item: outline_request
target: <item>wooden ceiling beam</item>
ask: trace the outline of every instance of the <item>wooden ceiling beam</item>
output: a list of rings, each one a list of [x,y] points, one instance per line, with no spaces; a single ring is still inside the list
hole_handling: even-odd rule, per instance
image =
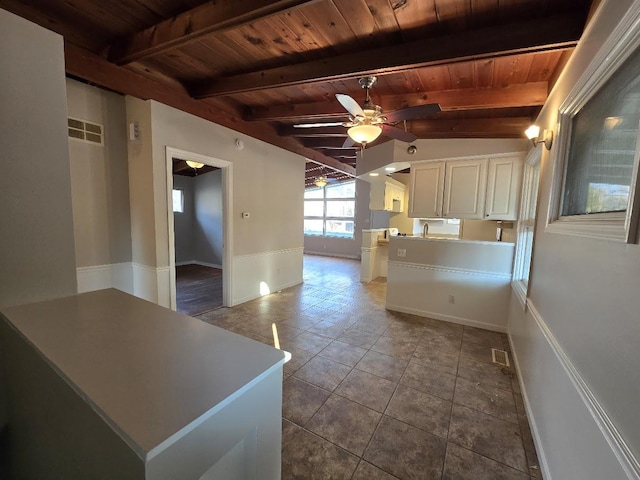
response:
[[[108,57],[110,61],[119,65],[125,65],[185,44],[206,35],[242,26],[270,16],[282,13],[293,8],[312,3],[319,0],[217,0],[209,1],[119,41],[114,42],[109,49]]]
[[[145,100],[152,99],[191,114],[292,152],[355,177],[355,170],[352,166],[344,164],[317,151],[303,146],[297,139],[279,136],[275,130],[267,124],[251,123],[245,121],[227,105],[221,102],[206,102],[198,101],[170,87],[123,67],[116,66],[97,55],[65,42],[65,66],[68,73],[100,86]]]
[[[421,139],[440,138],[524,138],[524,131],[532,122],[532,118],[528,117],[500,117],[496,118],[458,119],[443,119],[423,120],[412,122],[407,128]]]
[[[548,83],[543,81],[495,87],[486,87],[379,96],[374,94],[373,98],[387,112],[410,106],[438,103],[443,111],[469,110],[537,106],[543,105],[548,95]],[[257,107],[247,110],[242,117],[249,121],[287,121],[296,122],[320,119],[334,119],[343,118],[347,121],[348,113],[335,99],[334,101],[285,105],[277,105],[269,107]],[[341,131],[346,133],[345,127],[295,128],[282,127],[279,131],[280,135],[301,136],[312,136],[311,132],[318,132],[318,136],[332,136],[328,133]]]
[[[278,127],[278,135],[285,136],[303,138],[313,138],[332,137],[345,139],[347,136],[347,128],[342,126],[332,127],[302,128],[295,128],[292,126],[283,126]]]
[[[584,14],[570,13],[494,26],[432,38],[426,38],[405,44],[388,46],[275,68],[219,78],[193,86],[189,91],[194,98],[202,98],[234,94],[292,85],[335,80],[364,75],[386,74],[418,68],[526,53],[549,51],[574,47],[581,36],[584,24]]]
[[[316,149],[327,150],[340,150],[344,152],[348,152],[358,150],[361,148],[359,146],[355,146],[346,148],[343,148],[344,139],[340,138],[324,137],[318,138],[304,138],[300,139],[302,143],[305,147]],[[287,136],[282,138],[288,138]]]

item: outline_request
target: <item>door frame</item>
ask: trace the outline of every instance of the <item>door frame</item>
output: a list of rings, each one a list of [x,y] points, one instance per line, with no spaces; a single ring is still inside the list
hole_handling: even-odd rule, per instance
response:
[[[232,305],[233,240],[232,220],[233,216],[232,193],[232,162],[167,146],[166,153],[167,186],[168,238],[170,278],[170,308],[175,311],[177,307],[176,299],[175,250],[175,239],[173,203],[172,199],[173,181],[173,162],[174,158],[194,161],[222,169],[222,224],[223,232],[222,259],[223,281],[223,306],[228,307]]]

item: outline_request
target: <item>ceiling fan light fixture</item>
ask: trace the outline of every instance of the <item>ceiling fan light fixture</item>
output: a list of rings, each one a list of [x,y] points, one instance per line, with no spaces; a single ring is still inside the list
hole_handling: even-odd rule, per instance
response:
[[[379,137],[382,132],[382,128],[378,125],[366,124],[360,124],[352,127],[348,129],[347,133],[349,137],[357,143],[363,144],[367,144],[373,142]]]
[[[315,180],[314,184],[318,187],[323,187],[327,185],[327,180],[325,176],[322,175],[318,177]]]
[[[203,163],[187,160],[186,163],[189,167],[196,169],[199,169],[203,167],[204,165]]]

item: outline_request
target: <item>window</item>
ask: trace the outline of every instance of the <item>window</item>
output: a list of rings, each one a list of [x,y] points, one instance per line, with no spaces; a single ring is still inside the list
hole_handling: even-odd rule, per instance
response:
[[[602,52],[597,56],[578,84],[577,93],[570,96],[560,109],[560,149],[561,169],[554,174],[555,182],[549,216],[548,231],[598,237],[632,242],[636,241],[636,220],[639,208],[634,208],[634,194],[636,189],[640,114],[640,29],[636,28],[634,41],[615,39],[603,46]]]
[[[182,190],[177,189],[173,189],[172,193],[173,207],[173,212],[183,213],[184,209],[184,194]]]
[[[517,240],[513,274],[513,288],[523,307],[526,306],[526,299],[529,280],[534,235],[534,231],[540,172],[541,149],[537,148],[531,151],[525,162],[519,219],[517,229]]]
[[[335,185],[330,185],[323,188],[306,189],[304,196],[304,235],[350,238],[354,237],[355,211],[355,180]]]

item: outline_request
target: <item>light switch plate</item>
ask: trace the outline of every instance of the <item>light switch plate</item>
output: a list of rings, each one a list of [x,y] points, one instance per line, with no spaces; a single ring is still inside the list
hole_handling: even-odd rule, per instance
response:
[[[397,256],[400,257],[406,257],[406,249],[400,248],[398,249],[397,250]]]

